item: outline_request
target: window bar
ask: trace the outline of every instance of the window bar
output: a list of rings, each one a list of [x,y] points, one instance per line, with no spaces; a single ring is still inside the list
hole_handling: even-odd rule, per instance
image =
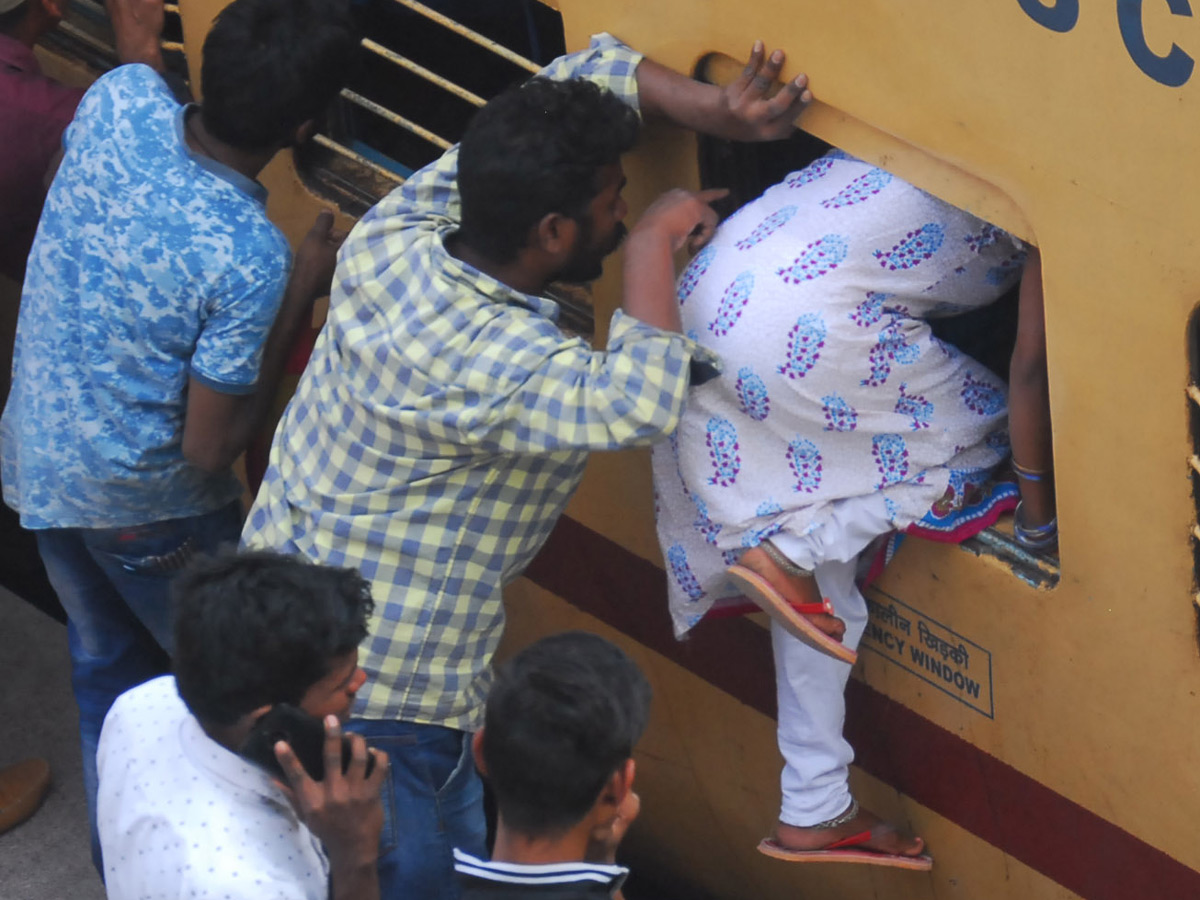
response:
[[[370,169],[377,174],[399,184],[403,184],[406,179],[398,174],[378,164],[364,156],[330,139],[322,134],[318,133],[313,135],[312,140],[317,144]]]
[[[398,53],[389,49],[368,38],[364,38],[361,43],[364,48],[408,70],[466,101],[476,106],[481,107],[485,104],[485,100],[477,95],[461,87],[412,61]]]
[[[105,6],[96,0],[72,0],[72,5],[80,8],[89,10],[99,21],[111,20]],[[164,12],[169,15],[172,14],[178,16],[180,13],[180,7],[178,3],[163,3]]]
[[[109,44],[67,21],[60,21],[58,27],[67,35],[86,44],[93,49],[108,55],[116,56],[116,47]],[[90,9],[100,16],[106,16],[105,8],[92,0],[74,0],[79,6]],[[169,41],[160,41],[163,50],[183,53],[185,49],[183,42]],[[165,11],[178,13],[178,5],[164,5]]]
[[[69,22],[61,20],[57,27],[63,33],[110,57],[115,55],[115,47],[107,44]]]
[[[510,62],[532,73],[540,71],[542,66],[514,52],[492,40],[462,25],[456,21],[414,0],[396,0],[402,5],[461,36],[492,52]]]
[[[101,19],[105,19],[109,18],[106,8],[104,5],[96,0],[73,0],[74,5],[90,9]],[[163,3],[164,13],[169,14],[180,15],[180,5],[176,2],[174,3]]]
[[[347,101],[359,106],[412,133],[443,150],[448,149],[452,146],[451,142],[413,122],[385,107],[349,89],[343,89],[340,94]]]
[[[1043,559],[1035,553],[1027,550],[1011,538],[988,529],[980,532],[971,539],[975,543],[979,544],[991,551],[991,555],[1016,561],[1028,569],[1032,568],[1044,575],[1051,586],[1058,581],[1059,571],[1056,565]]]
[[[104,5],[96,0],[73,0],[73,5],[90,10],[99,20],[104,21],[109,19],[108,14]]]

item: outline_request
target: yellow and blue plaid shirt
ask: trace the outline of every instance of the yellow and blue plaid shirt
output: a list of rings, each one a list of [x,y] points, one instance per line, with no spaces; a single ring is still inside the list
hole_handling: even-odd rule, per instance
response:
[[[501,587],[520,574],[546,539],[581,478],[589,451],[647,445],[673,432],[681,415],[693,356],[715,364],[712,355],[681,335],[658,330],[617,311],[605,352],[559,330],[555,301],[518,292],[449,255],[443,243],[459,224],[456,147],[377,204],[352,230],[340,253],[328,317],[306,370],[275,434],[268,469],[243,534],[244,544],[303,554],[318,562],[359,568],[372,585],[377,606],[359,659],[369,676],[354,715],[474,729],[479,726],[493,655],[504,624]],[[604,34],[586,50],[557,59],[542,74],[558,79],[587,77],[637,108],[636,68],[642,57]]]

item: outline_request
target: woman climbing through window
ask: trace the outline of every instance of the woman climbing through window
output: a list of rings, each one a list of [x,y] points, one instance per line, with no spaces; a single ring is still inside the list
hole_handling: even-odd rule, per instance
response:
[[[722,357],[723,375],[693,390],[674,439],[654,450],[660,540],[668,564],[672,617],[680,636],[707,614],[743,608],[747,597],[770,614],[777,677],[783,801],[776,832],[759,849],[794,862],[831,859],[921,869],[931,865],[919,838],[907,838],[853,801],[847,779],[853,752],[842,735],[845,685],[868,614],[857,582],[891,535],[905,530],[958,541],[988,525],[1018,502],[1012,482],[993,487],[989,475],[1010,456],[1006,385],[983,365],[933,335],[928,320],[993,303],[1026,271],[1021,294],[1018,345],[1013,357],[1012,428],[1024,501],[1017,516],[1017,539],[1044,548],[1055,538],[1039,265],[1012,236],[836,149],[772,187],[729,218],[684,272],[678,287],[684,329]]]

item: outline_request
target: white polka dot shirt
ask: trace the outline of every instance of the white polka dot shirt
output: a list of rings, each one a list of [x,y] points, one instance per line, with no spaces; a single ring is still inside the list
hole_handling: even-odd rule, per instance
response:
[[[211,740],[177,695],[174,677],[164,676],[128,691],[117,700],[105,720],[98,749],[99,786],[98,816],[108,900],[325,900],[328,896],[328,864],[320,845],[264,771]]]

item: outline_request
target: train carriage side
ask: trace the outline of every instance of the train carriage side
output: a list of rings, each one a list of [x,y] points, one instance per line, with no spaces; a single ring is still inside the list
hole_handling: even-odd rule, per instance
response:
[[[851,782],[862,801],[923,833],[937,862],[928,876],[839,866],[801,868],[759,857],[753,849],[777,813],[779,759],[774,749],[771,656],[764,628],[748,620],[707,622],[682,646],[668,636],[646,465],[623,454],[597,457],[564,522],[526,580],[509,590],[514,644],[555,626],[607,627],[624,636],[654,675],[659,706],[641,760],[646,815],[638,834],[639,856],[725,897],[817,896],[1110,898],[1200,896],[1200,863],[1192,824],[1200,807],[1195,770],[1198,664],[1190,470],[1195,412],[1186,394],[1195,343],[1191,318],[1200,294],[1195,165],[1200,84],[1190,77],[1192,54],[1200,54],[1200,27],[1183,4],[1052,5],[1029,0],[985,4],[665,3],[561,3],[570,48],[607,29],[676,68],[688,70],[705,50],[726,56],[725,79],[757,35],[789,50],[788,72],[807,71],[819,102],[800,121],[805,129],[1037,244],[1042,250],[1061,543],[1060,568],[1017,559],[976,544],[974,551],[910,540],[870,595],[871,623],[849,692],[848,731],[859,755]],[[661,133],[628,170],[643,203],[695,159],[690,140]]]
[[[1039,245],[1043,256],[1061,551],[1056,563],[1014,557],[1001,536],[967,549],[909,540],[871,594],[871,625],[850,686],[848,731],[859,755],[851,781],[862,802],[924,834],[937,863],[928,875],[849,866],[791,866],[754,852],[777,812],[780,760],[775,748],[773,680],[767,631],[755,618],[706,622],[683,644],[671,638],[665,607],[665,579],[655,537],[648,461],[644,453],[597,454],[565,518],[527,575],[509,589],[507,650],[559,628],[584,627],[614,637],[644,665],[656,689],[654,719],[638,755],[643,815],[629,842],[631,858],[660,877],[715,897],[1068,898],[1199,897],[1200,736],[1193,724],[1200,712],[1192,498],[1197,409],[1187,390],[1200,345],[1191,320],[1200,292],[1200,78],[1192,74],[1200,30],[1185,0],[1085,5],[1075,0],[998,0],[985,4],[860,2],[558,0],[568,50],[583,46],[592,32],[609,31],[675,68],[690,71],[708,53],[713,77],[726,78],[757,36],[790,53],[785,74],[808,71],[818,101],[800,120],[805,129]],[[658,127],[626,164],[634,213],[665,187],[698,182],[694,140]],[[273,217],[295,240],[329,198],[283,153],[264,172]],[[195,77],[203,36],[224,0],[188,0],[181,7],[183,45]],[[611,264],[593,294],[598,332],[618,303],[619,265]]]

